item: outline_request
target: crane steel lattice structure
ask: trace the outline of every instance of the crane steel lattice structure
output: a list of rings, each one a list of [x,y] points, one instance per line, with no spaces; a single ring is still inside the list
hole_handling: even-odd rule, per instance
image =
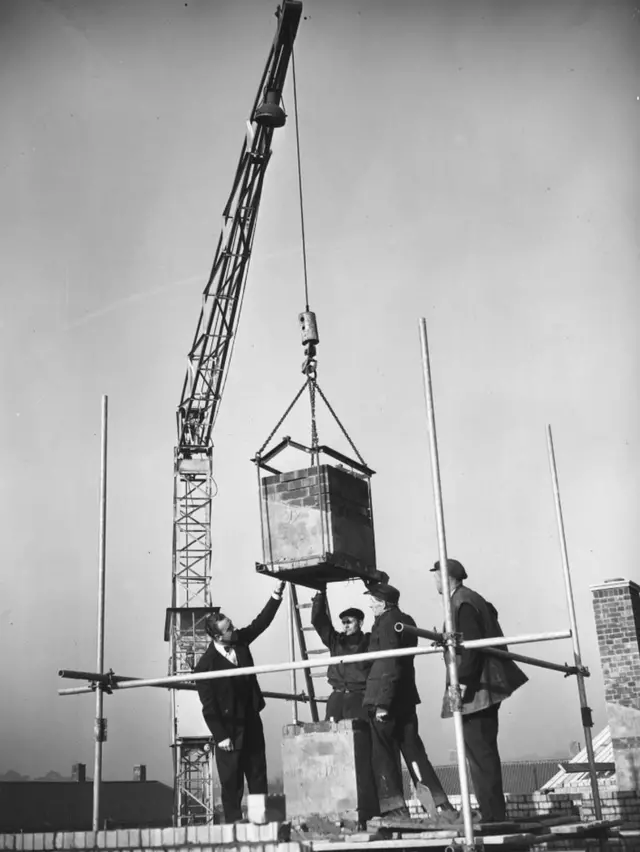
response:
[[[264,178],[271,154],[273,129],[284,125],[286,118],[280,102],[303,5],[299,0],[284,0],[276,13],[278,25],[246,129],[246,134],[231,192],[223,213],[223,223],[192,346],[188,355],[188,367],[177,412],[177,445],[174,452],[174,503],[171,607],[167,611],[165,639],[171,643],[169,670],[172,675],[189,672],[209,642],[203,628],[204,617],[211,611],[211,504],[213,495],[212,432],[223,393],[243,299]],[[213,760],[208,736],[185,736],[181,722],[183,693],[171,692],[175,803],[173,820],[178,826],[213,820]]]

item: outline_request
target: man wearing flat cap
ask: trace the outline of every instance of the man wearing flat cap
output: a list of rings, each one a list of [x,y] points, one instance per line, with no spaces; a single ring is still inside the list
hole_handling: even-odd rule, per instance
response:
[[[430,795],[444,822],[458,820],[458,814],[451,804],[428,758],[418,730],[416,707],[420,702],[415,681],[414,656],[380,658],[373,661],[367,682],[363,704],[369,714],[372,742],[372,760],[381,814],[389,818],[406,818],[410,816],[404,797],[400,760],[401,752],[414,783],[418,797],[427,811],[431,809]],[[369,586],[370,603],[374,618],[369,647],[370,652],[417,646],[417,637],[395,631],[395,623],[401,622],[415,626],[415,621],[398,608],[400,591],[386,582]]]
[[[462,696],[462,718],[465,747],[473,786],[481,816],[482,822],[504,821],[506,816],[501,767],[497,741],[498,733],[498,712],[501,703],[529,679],[513,661],[493,656],[478,649],[463,648],[457,657],[458,673]],[[447,566],[454,632],[462,634],[463,641],[504,635],[498,620],[498,614],[494,606],[479,594],[462,583],[468,577],[465,568],[457,559],[447,559]],[[447,666],[447,679],[441,717],[446,718],[453,716],[449,696],[449,671]],[[438,593],[443,594],[440,562],[436,561],[432,569]]]
[[[327,605],[326,589],[313,596],[311,621],[322,642],[329,649],[331,656],[340,656],[367,652],[369,645],[370,634],[362,631],[364,616],[362,610],[352,607],[346,609],[338,615],[344,630],[336,631],[332,624]],[[327,703],[326,719],[336,721],[343,719],[368,718],[363,711],[362,703],[368,672],[371,664],[366,662],[331,664],[327,670],[327,677],[332,690]]]

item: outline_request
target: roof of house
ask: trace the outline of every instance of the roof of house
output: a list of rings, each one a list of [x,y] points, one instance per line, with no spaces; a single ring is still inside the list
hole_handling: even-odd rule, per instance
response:
[[[13,782],[0,782],[0,832],[29,831],[51,832],[62,830],[90,830],[92,826],[93,786],[90,782],[61,782],[33,781]],[[173,799],[173,788],[157,781],[115,781],[103,782],[101,790],[101,827],[116,828],[145,827],[161,827],[172,825]]]
[[[514,795],[530,793],[540,789],[558,770],[560,762],[556,759],[541,760],[502,761],[503,783],[505,793]],[[460,795],[459,773],[457,764],[449,764],[434,767],[446,793],[450,796]],[[408,773],[406,771],[405,787],[409,791]]]
[[[569,772],[565,769],[560,768],[551,778],[549,778],[541,789],[546,793],[554,790],[590,786],[590,777],[589,772]],[[614,760],[610,729],[608,725],[598,734],[592,740],[595,762],[601,764],[612,764]],[[609,769],[604,771],[597,771],[598,785],[616,785],[615,769]],[[585,765],[587,761],[587,751],[586,746],[570,760],[563,762]]]

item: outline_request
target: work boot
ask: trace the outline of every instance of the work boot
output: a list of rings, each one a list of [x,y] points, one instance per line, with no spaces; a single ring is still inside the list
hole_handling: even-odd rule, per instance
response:
[[[385,812],[381,814],[381,818],[385,820],[387,819],[396,820],[404,819],[408,820],[412,818],[408,807],[405,805]]]
[[[454,806],[449,803],[437,806],[435,818],[438,824],[447,825],[462,823],[463,819],[462,813],[457,810]]]
[[[447,826],[450,825],[463,825],[464,821],[462,810],[458,811],[452,805],[439,807],[435,819],[438,824]],[[471,810],[472,824],[476,825],[480,824],[481,820],[479,812]]]

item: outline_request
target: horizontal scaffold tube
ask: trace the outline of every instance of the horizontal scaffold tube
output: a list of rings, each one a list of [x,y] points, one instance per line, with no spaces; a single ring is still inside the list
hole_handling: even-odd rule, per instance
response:
[[[319,668],[333,664],[371,661],[384,658],[424,655],[439,653],[442,649],[435,647],[416,646],[412,647],[329,657],[319,660],[305,660],[261,665],[196,673],[166,676],[159,678],[114,682],[114,691],[151,686],[164,686],[171,688],[185,682],[194,682],[241,676],[252,674],[263,674],[309,668]],[[511,645],[571,638],[571,630],[564,630],[553,633],[529,634],[519,636],[472,640],[460,643],[463,648],[481,648],[491,646],[510,644]],[[93,692],[92,686],[57,690],[59,695],[68,695]]]
[[[109,687],[111,687],[123,681],[127,681],[140,680],[137,678],[122,676],[117,676],[111,673],[102,673],[72,670],[59,670],[58,675],[64,678],[86,680],[95,684],[102,683]],[[288,700],[293,700],[305,703],[310,701],[309,696],[304,692],[294,694],[269,691],[263,691],[264,698],[274,698]],[[195,691],[197,688],[195,684],[190,682],[175,685],[170,688]],[[166,684],[157,684],[157,688],[169,688]],[[326,702],[327,698],[315,698],[316,701],[322,702]],[[88,690],[84,686],[83,691]],[[93,690],[93,686],[89,688]]]
[[[494,656],[499,657],[534,666],[564,673],[566,675],[576,675],[580,670],[575,666],[569,666],[514,653],[493,647],[485,647],[482,652]],[[444,634],[400,622],[394,624],[397,632],[403,632],[423,638],[431,639],[440,644],[444,644]],[[461,642],[461,647],[470,647],[470,643]],[[583,670],[582,674],[588,677],[589,671]],[[494,639],[491,644],[498,644]]]

